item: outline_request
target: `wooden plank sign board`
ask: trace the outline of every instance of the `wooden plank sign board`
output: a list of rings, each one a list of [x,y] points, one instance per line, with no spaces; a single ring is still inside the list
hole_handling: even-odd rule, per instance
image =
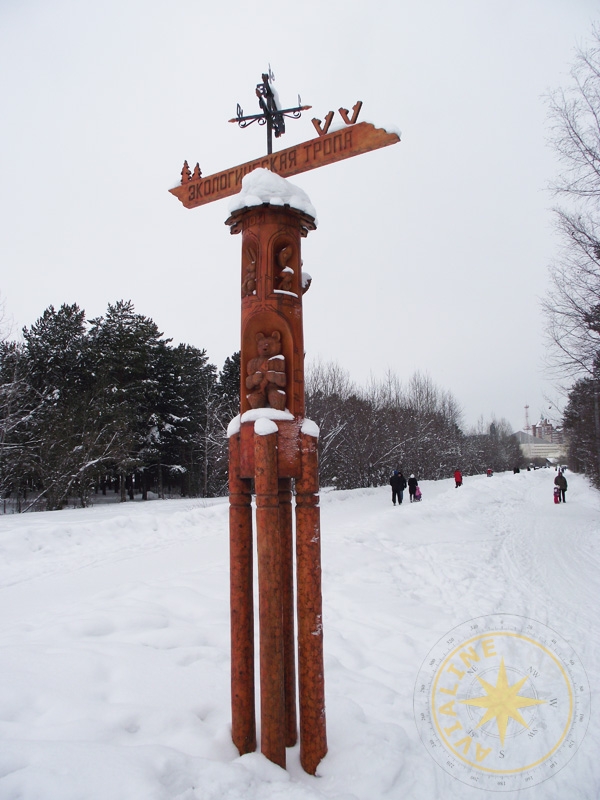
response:
[[[361,122],[320,136],[311,140],[209,176],[196,178],[188,177],[184,173],[181,185],[168,190],[179,199],[186,208],[194,208],[238,193],[241,189],[244,176],[258,168],[265,168],[285,178],[377,149],[397,143],[401,140],[396,133],[390,133],[367,122]]]

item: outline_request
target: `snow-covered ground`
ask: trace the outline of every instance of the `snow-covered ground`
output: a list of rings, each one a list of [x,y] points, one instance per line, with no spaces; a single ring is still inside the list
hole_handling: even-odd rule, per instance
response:
[[[1,800],[252,800],[266,798],[358,800],[459,800],[492,797],[492,790],[469,787],[437,765],[420,737],[413,708],[414,685],[428,655],[450,630],[483,615],[516,615],[552,629],[572,647],[586,671],[592,698],[589,728],[574,756],[545,781],[508,795],[531,800],[596,800],[600,795],[600,714],[595,703],[600,685],[600,554],[598,544],[600,497],[582,477],[570,474],[566,505],[552,503],[553,471],[542,471],[468,478],[458,491],[452,481],[423,482],[423,502],[393,507],[388,488],[323,493],[321,502],[328,753],[314,778],[300,770],[298,748],[289,749],[287,772],[271,764],[258,753],[239,757],[230,740],[228,585],[228,508],[226,499],[139,502],[0,518],[0,796]]]

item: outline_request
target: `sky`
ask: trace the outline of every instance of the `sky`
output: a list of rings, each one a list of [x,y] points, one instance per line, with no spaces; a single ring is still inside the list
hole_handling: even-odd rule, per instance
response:
[[[421,482],[423,501],[392,506],[389,487],[321,493],[324,678],[328,752],[313,777],[301,771],[298,745],[287,750],[285,771],[255,751],[240,757],[231,740],[228,548],[227,498],[139,501],[44,513],[0,514],[0,797],[29,800],[413,800],[598,800],[600,785],[598,692],[600,688],[600,636],[597,621],[600,569],[597,534],[600,497],[583,476],[568,474],[567,504],[552,503],[553,470],[469,476],[458,491],[451,479]],[[490,707],[499,693],[512,716],[505,720]]]
[[[315,137],[310,118],[364,101],[359,119],[403,132],[399,144],[292,178],[316,207],[319,226],[303,243],[304,268],[314,279],[303,304],[307,361],[336,362],[360,385],[393,373],[405,383],[417,370],[457,399],[466,428],[492,416],[506,418],[515,430],[522,427],[527,404],[531,423],[543,415],[558,420],[562,401],[544,370],[545,346],[540,302],[557,245],[551,210],[555,201],[547,189],[558,168],[548,142],[546,93],[567,84],[576,46],[584,44],[598,15],[597,0],[442,0],[308,1],[252,4],[238,0],[220,4],[187,0],[107,0],[96,4],[77,0],[4,0],[0,5],[0,53],[2,121],[0,128],[0,294],[15,337],[50,305],[77,303],[91,320],[119,299],[132,300],[138,313],[152,318],[168,338],[203,348],[218,367],[240,346],[240,238],[228,233],[228,199],[192,210],[185,209],[167,190],[178,184],[184,158],[208,175],[266,154],[265,130],[255,125],[243,131],[230,122],[239,102],[246,114],[259,112],[254,88],[270,64],[281,103],[312,105],[274,144],[278,150]]]

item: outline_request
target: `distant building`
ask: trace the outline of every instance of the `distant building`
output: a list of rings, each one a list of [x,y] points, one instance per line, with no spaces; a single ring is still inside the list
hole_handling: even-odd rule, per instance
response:
[[[563,430],[555,428],[547,419],[540,419],[539,423],[531,426],[531,432],[533,437],[537,439],[542,439],[557,444],[563,444]]]
[[[540,435],[540,431],[542,424],[532,426],[532,430],[536,431],[536,435],[529,434],[524,431],[519,431],[514,434],[519,442],[523,456],[528,461],[532,461],[535,459],[547,459],[552,463],[566,460],[566,447],[563,442],[562,431],[555,430],[548,420],[544,421],[543,429],[547,434],[546,438]]]

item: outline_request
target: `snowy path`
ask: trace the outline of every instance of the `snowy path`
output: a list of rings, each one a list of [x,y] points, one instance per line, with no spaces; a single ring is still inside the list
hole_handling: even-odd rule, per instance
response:
[[[155,501],[0,519],[0,799],[30,800],[260,800],[268,798],[358,800],[426,800],[492,797],[492,793],[467,786],[438,768],[421,742],[414,720],[413,695],[416,677],[427,654],[448,631],[474,618],[490,614],[510,614],[530,618],[554,630],[574,648],[585,667],[592,691],[592,715],[588,733],[572,761],[546,782],[509,795],[530,800],[596,800],[600,794],[600,765],[596,756],[600,725],[594,706],[600,684],[600,632],[596,610],[600,597],[600,498],[581,477],[570,475],[566,505],[552,504],[552,472],[469,477],[458,491],[451,480],[423,484],[424,502],[393,507],[388,488],[322,493],[326,680],[329,752],[315,779],[299,769],[297,747],[289,751],[287,773],[254,754],[239,759],[229,739],[229,670],[227,501]]]

